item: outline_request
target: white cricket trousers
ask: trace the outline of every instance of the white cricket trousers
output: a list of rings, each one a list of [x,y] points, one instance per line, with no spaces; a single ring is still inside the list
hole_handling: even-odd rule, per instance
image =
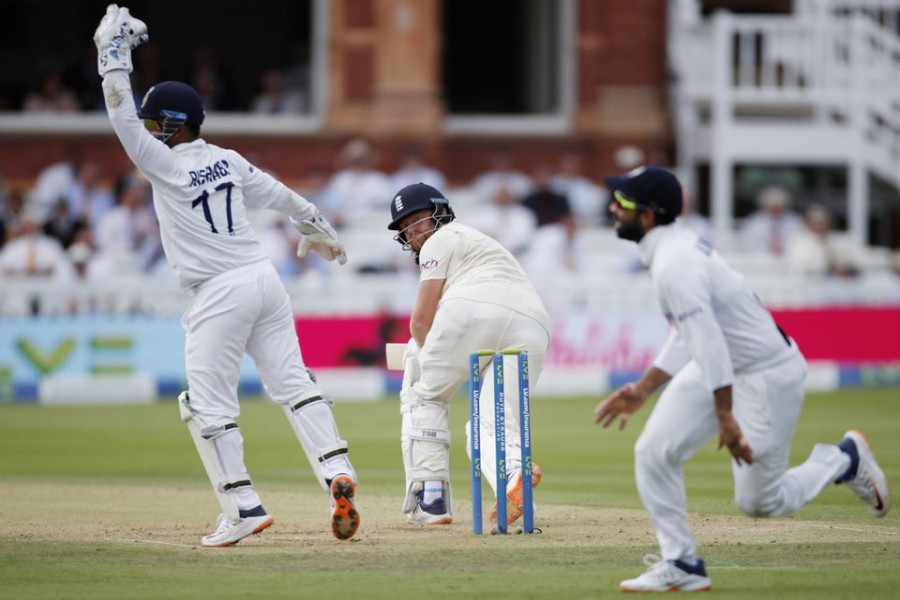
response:
[[[208,280],[196,288],[192,302],[182,318],[182,324],[186,332],[185,360],[192,406],[201,415],[210,419],[235,420],[240,414],[237,391],[240,372],[240,363],[245,353],[252,358],[261,375],[267,393],[278,403],[284,404],[318,390],[304,366],[288,295],[274,267],[268,260],[229,271]]]
[[[192,407],[206,425],[221,425],[236,420],[240,413],[237,391],[240,372],[240,363],[245,353],[254,360],[269,396],[278,403],[285,404],[311,393],[320,393],[303,363],[288,295],[274,267],[268,260],[229,271],[210,279],[195,288],[192,302],[182,318],[182,324],[186,332],[185,360]],[[239,428],[221,438],[217,446],[225,474],[234,479],[249,479],[243,456],[243,438]],[[251,509],[260,504],[259,496],[250,486],[234,491],[240,509]],[[316,409],[323,413],[316,420],[324,436],[330,443],[331,431],[336,431],[330,409],[323,403]]]
[[[847,468],[848,460],[836,445],[817,444],[807,460],[799,466],[788,469],[791,440],[803,404],[806,362],[793,344],[784,351],[774,366],[755,372],[736,374],[733,386],[733,413],[753,452],[754,464],[739,466],[731,459],[736,504],[746,514],[757,517],[776,517],[794,512],[815,498]],[[695,557],[697,551],[695,539],[688,523],[686,494],[682,465],[712,439],[718,439],[718,424],[713,396],[707,387],[698,365],[692,360],[672,379],[659,398],[635,446],[635,471],[639,495],[653,522],[663,559],[670,560]],[[726,448],[723,453],[730,458]]]
[[[550,340],[549,334],[538,321],[503,306],[462,299],[452,299],[442,302],[419,356],[420,377],[413,385],[414,392],[421,401],[447,403],[460,388],[469,384],[469,354],[482,349],[519,349],[528,351],[529,367],[529,382],[533,387],[541,374]],[[482,374],[482,467],[484,476],[491,484],[492,489],[496,487],[493,400],[493,379],[488,370],[490,356],[481,360]],[[506,416],[507,466],[509,474],[521,467],[521,455],[519,433],[518,396],[511,392],[517,389],[518,371],[514,368],[506,368],[507,391]],[[470,433],[470,422],[466,426],[467,440]]]

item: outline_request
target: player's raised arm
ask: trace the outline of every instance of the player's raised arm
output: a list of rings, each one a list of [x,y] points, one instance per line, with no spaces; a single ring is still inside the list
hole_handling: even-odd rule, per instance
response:
[[[93,37],[98,53],[98,73],[103,79],[104,98],[112,126],[130,159],[145,173],[154,172],[162,177],[173,176],[175,164],[164,144],[146,129],[135,108],[129,74],[133,71],[131,51],[149,39],[147,27],[141,20],[132,16],[128,8],[110,4]]]

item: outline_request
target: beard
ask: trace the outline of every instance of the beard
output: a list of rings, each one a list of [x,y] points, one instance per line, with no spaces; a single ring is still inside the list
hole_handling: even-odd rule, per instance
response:
[[[618,238],[635,242],[639,242],[643,238],[644,234],[637,219],[625,221],[625,220],[617,219],[615,223],[615,229]]]

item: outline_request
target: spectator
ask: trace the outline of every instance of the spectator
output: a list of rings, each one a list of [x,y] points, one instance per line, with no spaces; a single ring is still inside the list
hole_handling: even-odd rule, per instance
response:
[[[70,185],[65,197],[67,201],[71,217],[84,223],[91,232],[95,232],[97,227],[104,217],[115,205],[115,199],[112,193],[103,183],[101,165],[95,161],[86,161],[80,165],[77,175],[77,179]]]
[[[200,47],[194,55],[194,63],[189,80],[202,98],[206,112],[228,110],[230,106],[228,79],[222,68],[217,56],[217,51],[213,46],[208,44]]]
[[[680,216],[676,219],[675,224],[686,227],[695,233],[699,237],[709,242],[713,242],[713,232],[711,222],[707,217],[695,211],[694,195],[685,190],[683,194],[683,207]]]
[[[344,227],[355,221],[368,219],[374,213],[382,213],[389,207],[394,190],[389,177],[381,171],[375,168],[376,158],[374,150],[368,142],[360,138],[356,138],[347,143],[341,151],[338,160],[339,169],[332,177],[329,183],[329,199],[330,205],[324,208],[326,216],[335,227]]]
[[[604,189],[582,174],[583,162],[581,157],[577,152],[569,151],[563,154],[560,161],[559,171],[552,177],[551,184],[553,191],[568,198],[572,211],[577,223],[583,227],[594,227],[604,225],[606,218],[608,195]]]
[[[478,217],[473,221],[473,225],[483,233],[493,238],[518,258],[522,257],[528,249],[537,227],[537,218],[533,211],[521,204],[515,196],[506,188],[502,188],[494,194],[490,203],[479,208],[477,212]]]
[[[78,280],[84,281],[89,279],[90,264],[93,257],[93,250],[87,243],[81,242],[75,242],[66,250],[73,267],[75,276]]]
[[[560,269],[570,271],[577,270],[575,247],[576,224],[566,197],[553,191],[551,187],[552,169],[547,165],[539,165],[534,173],[534,190],[521,201],[522,205],[531,210],[536,218],[537,229],[531,242],[528,255],[523,261],[523,266],[533,276],[557,273]]]
[[[81,107],[88,111],[98,111],[103,109],[103,101],[102,94],[95,84],[96,80],[96,71],[97,55],[95,46],[92,41],[87,41],[80,51],[78,61],[73,64],[72,71],[73,78],[77,80],[78,84],[74,89],[76,93]]]
[[[474,191],[482,205],[494,202],[498,194],[510,194],[518,201],[531,191],[532,187],[531,179],[525,174],[515,169],[513,156],[509,150],[504,147],[495,151],[491,160],[491,169],[479,175],[473,182]]]
[[[140,105],[144,96],[155,83],[164,80],[160,68],[159,47],[152,40],[144,44],[141,52],[134,55],[135,65],[131,77],[133,93],[136,105]],[[89,65],[91,73],[91,88],[96,90],[94,73],[96,73],[96,58]],[[97,98],[100,104],[99,109],[104,109],[103,98]],[[96,50],[91,43],[91,49],[96,55]]]
[[[116,206],[104,214],[95,228],[94,243],[99,252],[114,254],[130,254],[136,258],[142,246],[152,238],[155,218],[150,207],[151,189],[150,184],[139,171],[134,170],[124,175],[117,184]]]
[[[24,279],[51,279],[59,281],[69,281],[75,277],[69,258],[58,241],[46,235],[41,231],[39,217],[28,211],[23,211],[20,223],[20,234],[5,245],[0,253],[0,272],[5,277]]]
[[[534,186],[532,191],[521,200],[522,205],[531,210],[536,218],[536,224],[538,228],[550,225],[561,225],[568,233],[570,237],[574,235],[576,225],[567,197],[554,191],[551,184],[552,170],[549,166],[541,164],[537,167],[534,173]]]
[[[618,148],[614,155],[614,161],[617,168],[621,171],[629,171],[645,164],[645,154],[641,149],[634,145],[626,144]]]
[[[792,238],[788,246],[786,255],[790,268],[795,272],[803,275],[822,277],[826,276],[853,277],[860,274],[862,261],[860,249],[848,241],[838,239],[832,229],[832,218],[827,209],[820,205],[811,205],[805,213],[805,230]]]
[[[393,188],[398,190],[408,185],[416,183],[424,183],[438,189],[446,189],[447,185],[446,179],[443,173],[427,164],[423,148],[417,144],[408,144],[402,148],[400,159],[400,167],[393,175]]]
[[[758,209],[744,220],[739,233],[741,245],[745,251],[756,253],[767,253],[779,257],[783,255],[791,239],[803,230],[803,219],[790,209],[790,194],[785,188],[774,186],[761,189],[757,196]]]
[[[27,200],[28,210],[39,216],[41,220],[48,218],[59,198],[66,197],[77,178],[77,175],[83,161],[80,152],[73,146],[68,149],[66,158],[60,161],[49,165],[40,171],[36,179],[34,186],[28,195]]]
[[[64,84],[58,71],[50,69],[42,73],[36,89],[27,95],[24,102],[23,111],[31,113],[73,113],[81,110],[74,94]]]
[[[305,100],[301,94],[286,87],[285,77],[283,73],[276,69],[270,69],[263,74],[260,81],[260,93],[253,99],[252,112],[260,114],[300,114],[306,112]]]
[[[60,197],[44,224],[43,229],[44,234],[57,240],[64,248],[68,248],[74,241],[79,231],[84,228],[84,222],[73,217],[70,213],[67,201],[65,197]]]
[[[291,93],[299,95],[302,100],[303,105],[308,112],[312,105],[312,100],[310,96],[310,66],[309,47],[307,43],[299,40],[294,46],[293,53],[293,62],[284,69],[284,81],[286,89]]]
[[[18,189],[11,189],[7,197],[5,203],[0,210],[0,229],[3,235],[0,239],[0,248],[16,237],[21,233],[21,222],[23,217],[25,204],[24,194]]]

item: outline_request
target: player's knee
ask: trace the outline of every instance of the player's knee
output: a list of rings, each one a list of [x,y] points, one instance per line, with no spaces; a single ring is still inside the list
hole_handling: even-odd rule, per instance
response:
[[[634,448],[636,465],[646,468],[653,469],[669,463],[666,450],[663,444],[642,435],[636,443]]]
[[[758,518],[764,518],[773,516],[777,504],[770,495],[765,495],[753,492],[749,492],[735,491],[735,502],[738,508],[745,514],[751,517]]]

